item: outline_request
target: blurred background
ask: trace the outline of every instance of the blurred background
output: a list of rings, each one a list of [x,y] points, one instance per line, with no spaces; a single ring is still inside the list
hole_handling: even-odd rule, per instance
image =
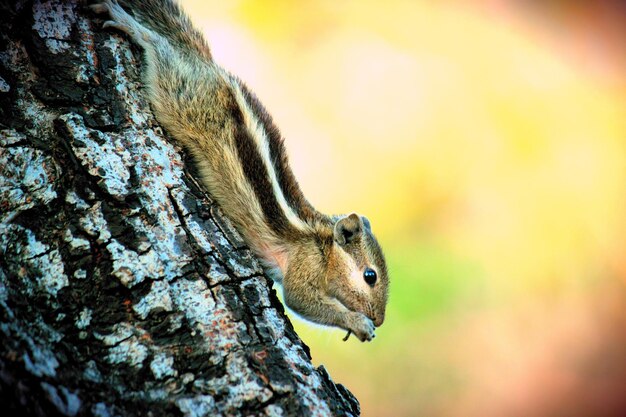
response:
[[[368,216],[387,254],[392,282],[387,318],[373,343],[342,342],[343,332],[319,329],[294,319],[298,331],[311,349],[315,365],[324,364],[334,380],[347,386],[360,399],[363,416],[550,416],[626,416],[626,9],[623,1],[412,1],[218,1],[186,0],[181,2],[209,39],[216,60],[247,82],[269,109],[284,134],[294,171],[308,199],[323,213],[359,212]]]

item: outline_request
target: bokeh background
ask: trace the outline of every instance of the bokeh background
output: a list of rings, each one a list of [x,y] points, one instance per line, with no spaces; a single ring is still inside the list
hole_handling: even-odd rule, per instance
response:
[[[360,399],[363,416],[551,416],[626,416],[626,9],[621,1],[379,1],[282,1],[262,0],[218,1],[184,0],[183,4],[210,41],[216,60],[246,81],[270,110],[285,136],[293,168],[309,201],[325,213],[359,212],[368,216],[387,254],[392,282],[387,319],[373,343],[341,342],[342,332],[317,328],[295,320],[298,331],[311,348],[314,363],[325,365],[335,380],[344,384]]]

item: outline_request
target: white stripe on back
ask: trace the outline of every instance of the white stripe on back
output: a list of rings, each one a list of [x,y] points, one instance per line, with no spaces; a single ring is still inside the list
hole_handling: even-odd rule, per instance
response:
[[[224,77],[234,90],[236,100],[242,112],[246,127],[250,135],[254,140],[262,160],[267,170],[274,194],[280,207],[285,215],[290,224],[299,230],[306,231],[311,228],[295,213],[292,207],[288,204],[278,181],[275,167],[271,160],[270,151],[269,140],[263,126],[257,117],[253,112],[241,88],[237,82],[233,80],[227,74]]]

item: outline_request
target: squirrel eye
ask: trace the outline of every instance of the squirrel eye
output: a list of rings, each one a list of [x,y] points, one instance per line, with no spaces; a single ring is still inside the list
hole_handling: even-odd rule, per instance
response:
[[[364,279],[367,284],[371,286],[373,286],[376,282],[377,278],[377,274],[374,270],[370,268],[366,268],[363,274]]]

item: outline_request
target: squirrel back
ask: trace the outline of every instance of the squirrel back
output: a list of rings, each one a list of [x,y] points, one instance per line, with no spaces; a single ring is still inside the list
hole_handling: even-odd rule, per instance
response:
[[[284,239],[286,233],[294,234],[291,225],[295,224],[297,230],[307,229],[299,219],[304,219],[306,224],[316,228],[332,225],[332,221],[326,216],[314,209],[304,196],[289,165],[283,139],[271,116],[253,92],[238,78],[225,72],[215,64],[215,68],[228,82],[231,88],[221,88],[223,103],[234,118],[240,119],[252,127],[251,131],[255,137],[253,141],[238,136],[237,144],[238,157],[247,161],[244,165],[244,174],[252,184],[255,194],[274,229]],[[166,39],[178,52],[213,63],[210,49],[201,32],[195,28],[188,17],[176,2],[168,0],[121,0],[120,4],[130,9],[140,23]],[[249,146],[255,140],[262,152],[256,152],[256,146]],[[178,84],[179,94],[188,94]],[[186,107],[181,103],[180,109]],[[290,211],[295,211],[295,217]]]

